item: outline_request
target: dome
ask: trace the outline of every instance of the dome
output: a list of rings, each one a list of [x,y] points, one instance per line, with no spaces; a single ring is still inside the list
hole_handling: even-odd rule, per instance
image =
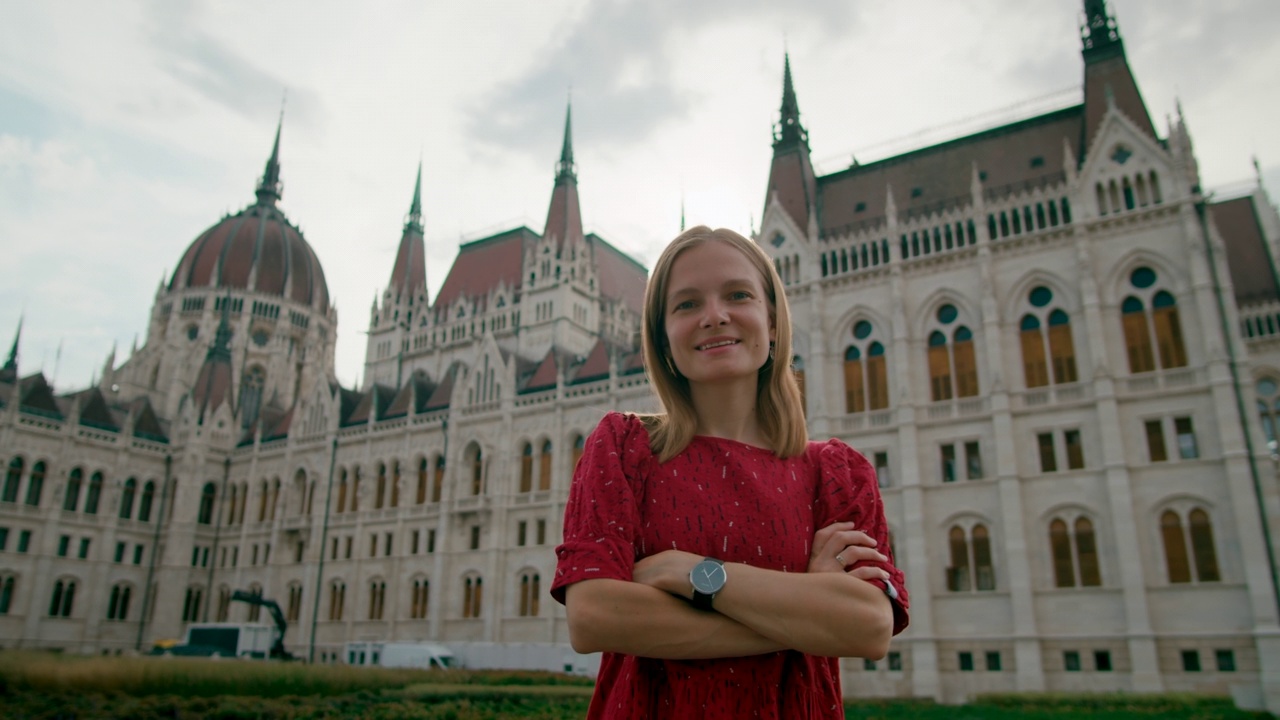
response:
[[[282,297],[326,313],[329,305],[329,294],[321,265],[314,251],[300,232],[273,203],[260,201],[236,214],[226,217],[199,235],[185,251],[169,284],[169,292],[198,287],[242,289]]]
[[[168,290],[174,292],[190,288],[234,288],[282,297],[326,314],[329,307],[329,295],[322,268],[314,251],[297,228],[292,225],[276,205],[281,196],[279,155],[280,129],[278,125],[274,147],[256,192],[257,201],[237,214],[226,217],[199,235],[186,250],[173,275]]]

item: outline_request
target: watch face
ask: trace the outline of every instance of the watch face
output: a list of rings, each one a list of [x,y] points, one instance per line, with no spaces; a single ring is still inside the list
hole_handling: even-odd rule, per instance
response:
[[[725,570],[722,564],[712,561],[704,560],[696,565],[691,574],[691,581],[694,589],[698,592],[710,595],[716,593],[723,588],[726,579]]]

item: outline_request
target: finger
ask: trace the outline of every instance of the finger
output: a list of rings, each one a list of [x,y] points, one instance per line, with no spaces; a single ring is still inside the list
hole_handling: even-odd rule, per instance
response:
[[[845,543],[847,545],[862,545],[872,547],[878,546],[878,541],[873,537],[861,530],[848,530],[837,533],[834,538]]]
[[[887,563],[889,561],[887,556],[873,548],[854,545],[845,547],[837,553],[837,557],[843,557],[845,561],[846,566],[862,561],[883,562]]]
[[[890,576],[888,572],[876,567],[868,566],[863,566],[847,571],[849,575],[868,581],[880,581],[889,582]]]

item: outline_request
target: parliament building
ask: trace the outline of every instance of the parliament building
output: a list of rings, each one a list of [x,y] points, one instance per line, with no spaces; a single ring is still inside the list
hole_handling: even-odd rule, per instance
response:
[[[1280,712],[1280,274],[1280,218],[1259,182],[1231,195],[1211,196],[1201,187],[1191,130],[1179,111],[1159,128],[1143,100],[1116,23],[1102,0],[1084,0],[1081,103],[822,176],[815,172],[788,61],[757,242],[774,258],[794,312],[794,368],[802,382],[812,438],[836,437],[859,449],[877,469],[897,561],[911,589],[911,624],[881,661],[844,660],[845,694],[961,700],[990,691],[1230,693],[1242,705]],[[569,645],[564,611],[548,594],[571,476],[585,438],[607,410],[656,410],[638,348],[646,267],[583,227],[568,114],[544,228],[519,227],[463,244],[436,297],[427,292],[420,172],[388,281],[369,312],[363,388],[342,388],[333,369],[338,322],[319,257],[282,209],[280,130],[251,204],[197,234],[155,296],[142,344],[120,362],[111,354],[94,386],[68,392],[19,367],[20,330],[0,376],[0,646],[96,654],[143,652],[194,622],[266,620],[257,606],[231,601],[236,589],[277,600],[289,623],[286,646],[311,662],[341,662],[348,641]]]

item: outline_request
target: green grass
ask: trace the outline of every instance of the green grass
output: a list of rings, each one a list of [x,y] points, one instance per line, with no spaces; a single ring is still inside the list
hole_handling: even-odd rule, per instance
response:
[[[406,670],[191,658],[65,656],[46,653],[0,651],[0,714],[6,720],[175,719],[261,720],[265,719],[298,720],[356,718],[375,720],[493,720],[498,719],[567,720],[585,717],[594,685],[591,679],[553,673],[446,670]],[[846,703],[846,718],[865,720],[1064,720],[1070,718],[1170,718],[1188,720],[1236,720],[1270,718],[1268,714],[1237,710],[1228,698],[1191,695],[1086,695],[1010,694],[983,696],[964,706],[947,706],[919,700],[869,700]]]

